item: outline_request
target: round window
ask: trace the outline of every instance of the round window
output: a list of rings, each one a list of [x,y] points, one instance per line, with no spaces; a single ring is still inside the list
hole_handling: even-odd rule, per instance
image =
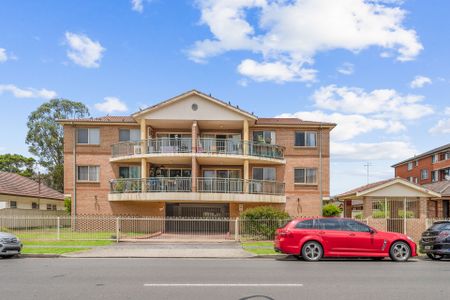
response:
[[[198,110],[198,106],[195,102],[194,105],[193,103],[191,107],[193,111],[197,111]]]

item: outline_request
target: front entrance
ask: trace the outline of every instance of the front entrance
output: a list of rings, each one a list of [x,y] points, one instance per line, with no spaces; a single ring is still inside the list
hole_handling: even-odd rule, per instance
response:
[[[229,204],[214,204],[180,203],[166,203],[166,218],[165,226],[166,232],[179,233],[205,233],[209,234],[213,233],[217,233],[217,234],[230,232],[230,222],[227,218],[229,217]],[[222,222],[221,218],[225,218]]]
[[[450,218],[450,200],[443,200],[443,218]]]

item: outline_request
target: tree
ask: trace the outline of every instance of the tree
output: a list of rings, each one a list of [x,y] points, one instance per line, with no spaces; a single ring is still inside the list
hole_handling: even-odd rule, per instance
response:
[[[33,158],[29,158],[19,154],[4,154],[0,156],[0,171],[15,173],[27,177],[32,177],[34,174],[33,166],[34,168],[35,161]]]
[[[71,199],[70,197],[66,197],[64,200],[64,203],[65,209],[68,215],[71,215]]]
[[[76,102],[65,99],[53,99],[43,104],[30,114],[27,122],[28,132],[26,138],[26,142],[29,146],[29,151],[40,159],[38,161],[41,166],[47,169],[48,173],[44,175],[44,179],[49,186],[62,192],[63,188],[63,129],[61,125],[57,123],[57,119],[80,118],[89,116],[88,108],[82,102]]]

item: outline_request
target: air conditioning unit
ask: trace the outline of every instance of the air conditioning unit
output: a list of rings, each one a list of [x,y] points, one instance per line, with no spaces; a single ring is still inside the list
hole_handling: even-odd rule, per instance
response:
[[[141,154],[141,146],[139,145],[134,145],[134,149],[133,153],[136,155],[137,154]]]

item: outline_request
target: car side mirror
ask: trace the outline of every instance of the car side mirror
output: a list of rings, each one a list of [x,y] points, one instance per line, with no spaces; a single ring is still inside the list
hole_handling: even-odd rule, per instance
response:
[[[374,229],[370,228],[369,230],[370,234],[375,234],[376,232]]]

